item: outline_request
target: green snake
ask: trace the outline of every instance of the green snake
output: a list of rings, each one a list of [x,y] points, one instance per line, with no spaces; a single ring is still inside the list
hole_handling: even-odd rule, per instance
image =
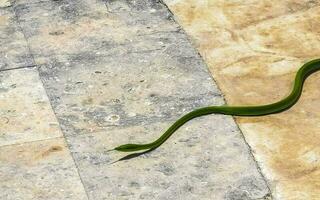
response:
[[[288,96],[281,100],[277,102],[270,104],[254,106],[230,106],[226,105],[220,106],[210,106],[197,109],[190,112],[186,114],[179,119],[172,125],[156,140],[150,143],[144,144],[125,144],[117,147],[112,150],[124,152],[133,152],[143,150],[151,151],[157,148],[161,145],[178,129],[187,122],[195,118],[206,115],[213,114],[218,114],[238,116],[260,116],[272,114],[281,112],[288,109],[294,105],[299,99],[301,95],[303,87],[304,82],[308,76],[317,71],[320,70],[320,59],[315,59],[306,63],[300,68],[296,74],[294,83],[293,88],[291,92]]]

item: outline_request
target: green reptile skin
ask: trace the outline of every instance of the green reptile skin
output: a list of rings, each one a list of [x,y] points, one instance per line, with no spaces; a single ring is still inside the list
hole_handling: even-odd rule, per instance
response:
[[[142,150],[146,150],[151,151],[157,148],[161,145],[179,128],[187,122],[192,119],[202,116],[212,114],[220,114],[238,116],[260,116],[272,114],[281,112],[288,109],[294,105],[299,99],[301,95],[303,87],[304,82],[307,77],[316,71],[320,70],[320,59],[315,59],[305,64],[300,68],[296,74],[293,88],[290,94],[285,98],[277,102],[271,104],[254,106],[212,106],[200,108],[190,112],[179,119],[162,135],[158,139],[153,142],[145,144],[126,144],[116,147],[114,150],[125,152],[133,152]]]

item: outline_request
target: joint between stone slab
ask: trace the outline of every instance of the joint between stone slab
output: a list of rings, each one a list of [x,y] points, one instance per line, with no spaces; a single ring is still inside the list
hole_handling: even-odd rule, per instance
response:
[[[57,136],[59,137],[52,137],[44,139],[36,140],[29,141],[16,143],[10,144],[0,145],[0,149],[4,147],[15,146],[29,144],[35,143],[37,142],[48,141],[56,139],[62,139],[65,137],[61,136]]]
[[[169,12],[172,19],[178,26],[179,32],[183,32],[181,33],[187,36],[186,38],[187,40],[191,45],[193,49],[194,48],[196,53],[200,58],[200,59],[204,64],[206,67],[207,72],[213,81],[213,83],[214,83],[218,86],[218,85],[215,81],[210,73],[209,67],[208,67],[206,62],[205,61],[205,60],[196,47],[195,43],[192,40],[189,35],[183,27],[184,26],[180,25],[179,20],[175,18],[175,14],[173,13],[169,7],[163,0],[159,0],[159,1],[162,5],[166,7],[166,8]],[[219,87],[218,87],[219,91],[221,91]],[[223,96],[222,92],[221,95]]]
[[[83,187],[83,189],[85,193],[88,200],[89,200],[89,195],[87,190],[86,190],[84,182],[82,177],[81,176],[79,166],[77,164],[72,152],[69,144],[67,140],[67,138],[64,132],[61,127],[60,123],[56,114],[53,108],[52,102],[51,102],[46,89],[40,75],[39,68],[38,69],[39,78],[44,89],[45,93],[47,96],[49,100],[50,107],[58,124],[59,129],[61,132],[65,141],[67,147],[69,151],[69,153],[72,159],[77,171],[78,176]]]
[[[249,153],[254,162],[257,169],[263,180],[265,181],[267,189],[268,189],[268,194],[267,194],[261,199],[263,200],[272,200],[273,198],[271,189],[270,184],[262,172],[261,168],[258,162],[255,157],[254,158],[253,152],[251,147],[247,141],[235,118],[236,117],[232,116],[234,122],[237,127],[238,130],[250,153]],[[217,83],[212,75],[210,75],[211,79],[216,85],[218,90],[220,91],[223,102],[227,103],[227,101],[224,94],[223,93],[219,84]],[[196,50],[201,58],[209,73],[209,67],[202,56],[196,48]],[[261,200],[260,199],[256,199],[259,200]]]
[[[89,200],[89,195],[87,190],[86,190],[84,182],[82,177],[81,176],[79,166],[77,164],[72,152],[69,144],[67,140],[67,138],[64,132],[61,127],[60,123],[56,114],[53,108],[52,102],[51,102],[46,89],[40,75],[39,68],[37,69],[39,76],[39,78],[44,89],[45,93],[47,96],[49,100],[50,107],[58,124],[59,129],[61,132],[65,141],[67,147],[69,151],[69,153],[73,161],[74,165],[76,168],[78,176],[83,187],[83,189],[85,193],[88,200]]]
[[[234,116],[232,116],[233,119],[240,133],[240,135],[247,146],[250,153],[251,158],[252,156],[253,162],[254,162],[257,169],[262,178],[265,182],[266,186],[268,190],[268,194],[267,194],[261,199],[272,200],[273,198],[271,189],[270,184],[267,179],[264,175],[258,162],[253,154],[252,148],[251,147],[247,141]],[[223,100],[226,102],[225,98],[223,96]],[[217,86],[219,89],[221,91],[218,85]]]
[[[38,66],[36,65],[27,65],[29,66],[24,66],[12,68],[4,69],[0,69],[0,72],[8,71],[22,69],[34,68]]]
[[[232,116],[233,119],[240,133],[240,135],[248,148],[248,149],[250,153],[249,153],[254,162],[257,169],[262,178],[265,182],[268,192],[263,198],[262,196],[262,200],[271,200],[273,199],[272,192],[270,188],[270,185],[268,181],[262,172],[261,168],[259,164],[255,158],[253,154],[252,149],[245,138],[244,135],[234,117]],[[187,35],[187,39],[190,43],[193,48],[195,48],[195,50],[199,56],[206,68],[208,74],[210,72],[209,67],[205,61],[205,60],[196,47],[184,28],[180,25],[179,20],[176,19],[174,14],[170,9],[168,5],[162,0],[159,0],[159,2],[165,6],[168,10],[170,13],[173,20],[178,24],[180,29]],[[220,91],[221,95],[222,98],[224,102],[227,102],[225,97],[221,90],[221,88],[217,82],[215,81],[214,77],[210,74],[210,76],[210,77],[214,84],[216,84],[218,90]],[[256,199],[259,200],[261,199]]]

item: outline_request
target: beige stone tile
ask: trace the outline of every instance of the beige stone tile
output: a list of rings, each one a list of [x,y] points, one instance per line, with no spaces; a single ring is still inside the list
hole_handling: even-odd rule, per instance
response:
[[[211,0],[202,0],[198,1],[192,0],[167,0],[165,1],[174,12],[179,15],[179,20],[183,20],[184,26],[194,26],[194,24],[205,27],[208,24],[206,31],[211,28],[217,26],[224,28],[239,29],[258,24],[263,21],[267,21],[276,18],[280,18],[290,13],[295,13],[302,12],[319,4],[319,1],[299,0],[288,0],[278,1],[274,0],[266,1],[257,0],[237,1]]]
[[[296,71],[303,63],[320,55],[319,19],[320,13],[319,1],[250,1],[240,2],[236,1],[228,2],[222,1],[168,0],[167,2],[181,24],[190,36],[209,66],[212,73],[225,96],[228,103],[245,105],[270,103],[282,99],[291,89],[294,76]],[[318,72],[307,80],[301,100],[290,110],[280,114],[265,117],[247,118],[236,118],[251,148],[269,182],[275,199],[320,199],[320,185],[320,144],[318,139],[320,128],[320,117],[319,112],[320,104],[317,100],[320,94],[318,88],[320,81],[320,74]]]
[[[30,69],[23,69],[6,71],[0,72],[0,146],[46,139],[60,137],[62,136],[59,125],[51,108],[47,95],[39,78],[38,71],[34,68]]]
[[[51,139],[53,140],[40,141],[15,145],[0,147],[0,199],[13,200],[35,200],[33,199],[42,200],[66,199],[83,200],[87,199],[84,189],[79,177],[75,166],[63,138]]]

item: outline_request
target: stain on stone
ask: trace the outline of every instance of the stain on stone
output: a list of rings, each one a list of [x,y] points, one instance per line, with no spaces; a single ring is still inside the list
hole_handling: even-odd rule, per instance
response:
[[[160,164],[158,167],[157,165],[157,170],[167,176],[170,176],[174,174],[174,169],[170,164],[166,163],[164,163]]]
[[[44,157],[48,156],[52,153],[58,152],[63,150],[64,149],[60,146],[51,146],[50,148],[42,153],[41,156]]]
[[[109,115],[106,120],[111,122],[114,123],[120,120],[120,116],[118,115],[116,115],[112,114],[114,115]]]
[[[58,31],[60,30],[57,31],[49,32],[49,35],[54,35],[59,36],[57,35],[62,35],[65,33],[62,31]]]
[[[0,156],[1,163],[0,168],[1,173],[0,175],[1,179],[0,188],[1,188],[0,199],[72,199],[83,200],[87,199],[85,192],[72,158],[65,145],[64,138],[56,138],[53,139],[23,143],[16,145],[9,145],[1,147]]]
[[[93,103],[93,99],[89,97],[89,98],[82,101],[82,105],[89,105]]]
[[[0,117],[0,124],[8,124],[10,120],[8,119],[10,118],[4,117]]]
[[[137,182],[136,182],[133,181],[129,183],[129,186],[132,187],[136,188],[140,188],[140,184]]]
[[[239,190],[237,189],[235,189],[230,191],[226,194],[225,199],[228,200],[251,200],[252,198],[251,199],[247,191]]]

